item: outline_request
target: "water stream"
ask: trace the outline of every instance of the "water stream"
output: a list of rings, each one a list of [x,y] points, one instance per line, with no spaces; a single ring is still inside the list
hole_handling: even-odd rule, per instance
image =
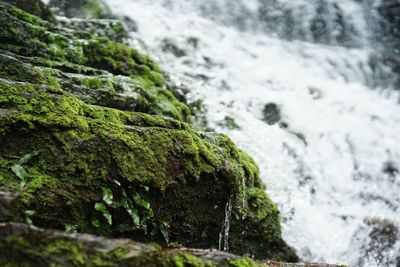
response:
[[[122,16],[131,27],[133,38],[132,45],[146,51],[158,60],[164,69],[169,71],[173,79],[191,87],[189,98],[192,102],[203,98],[209,127],[227,134],[257,161],[269,194],[281,209],[284,239],[295,248],[304,260],[315,262],[345,263],[351,266],[395,266],[400,264],[400,211],[400,142],[399,67],[394,65],[399,54],[397,41],[392,22],[400,22],[394,14],[400,14],[400,2],[377,0],[170,0],[107,0],[113,11]]]
[[[219,235],[219,250],[224,251],[229,251],[229,237],[231,221],[232,209],[232,197],[230,197],[225,207],[225,214],[223,223],[220,234]]]

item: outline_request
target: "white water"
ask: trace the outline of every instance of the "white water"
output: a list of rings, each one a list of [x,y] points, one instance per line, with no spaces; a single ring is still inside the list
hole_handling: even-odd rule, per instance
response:
[[[381,250],[373,250],[367,255],[370,240],[371,224],[367,224],[366,220],[385,219],[396,226],[400,226],[400,177],[398,172],[391,175],[383,171],[389,163],[398,169],[400,165],[400,109],[398,92],[389,87],[394,77],[384,66],[380,67],[385,76],[383,81],[377,81],[369,63],[370,52],[366,23],[361,15],[363,6],[350,0],[335,1],[344,9],[349,22],[354,28],[353,48],[340,47],[335,40],[324,42],[331,45],[313,44],[307,34],[301,39],[308,42],[280,38],[276,31],[268,34],[258,28],[257,20],[252,16],[258,7],[258,1],[233,1],[215,0],[211,1],[123,0],[107,0],[116,14],[129,16],[138,23],[138,32],[132,34],[137,39],[143,40],[147,47],[136,41],[132,45],[148,51],[176,81],[181,81],[190,87],[192,100],[203,99],[207,109],[207,117],[210,127],[227,134],[257,161],[268,192],[280,208],[282,214],[284,239],[293,246],[304,260],[314,262],[344,263],[353,266],[395,266],[396,257],[400,255],[400,241]],[[262,109],[266,103],[275,103],[280,107],[283,121],[288,124],[288,128],[282,128],[277,124],[272,126],[263,121]],[[165,37],[187,54],[179,57],[162,50]],[[221,125],[226,116],[233,117],[241,129],[231,130]],[[310,7],[309,2],[279,1],[303,11]],[[229,11],[234,19],[239,16],[239,27],[229,15]],[[309,20],[302,18],[306,25]]]

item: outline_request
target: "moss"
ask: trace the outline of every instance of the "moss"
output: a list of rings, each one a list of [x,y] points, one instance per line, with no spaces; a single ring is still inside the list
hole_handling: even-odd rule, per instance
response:
[[[98,19],[111,18],[113,17],[110,10],[103,0],[71,0],[67,1],[57,0],[52,0],[50,4],[54,7],[57,7],[57,12],[61,15],[69,17],[77,17],[87,19]]]
[[[81,84],[91,89],[105,89],[95,93],[94,97],[86,98],[91,104],[102,105],[124,109],[169,116],[176,119],[189,122],[191,118],[191,110],[173,95],[164,84],[164,78],[157,65],[148,57],[121,43],[112,41],[107,38],[87,33],[84,40],[77,38],[78,33],[63,30],[43,21],[12,6],[0,3],[1,22],[5,25],[4,30],[0,30],[0,36],[5,40],[0,45],[0,49],[6,50],[9,55],[18,54],[21,60],[33,65],[54,68],[67,73],[76,73],[88,75],[109,74],[130,76],[132,80],[131,85],[126,89],[139,91],[137,95],[140,99],[132,99],[132,97],[119,95],[109,87],[102,88],[104,79],[100,81],[98,77],[87,77]],[[64,82],[66,75],[60,72],[55,72],[49,76],[56,76]],[[76,90],[75,83],[69,80],[69,88]],[[31,81],[27,75],[23,75],[23,81]],[[13,76],[9,69],[5,76]],[[117,76],[110,82],[115,84]],[[118,23],[111,23],[118,29]],[[26,56],[35,58],[27,59]],[[110,84],[106,81],[105,85]]]
[[[94,89],[98,89],[100,88],[102,84],[102,80],[97,77],[93,77],[95,78],[88,78],[83,81],[83,85],[84,85],[89,88]]]
[[[36,242],[20,236],[8,236],[4,238],[0,238],[0,251],[3,255],[0,260],[1,266],[79,266],[104,267],[121,266],[120,264],[125,254],[119,249],[108,253],[104,253],[97,251],[92,251],[82,243],[64,238],[59,237],[45,242],[38,240]],[[133,265],[124,265],[128,267]]]
[[[34,150],[44,151],[25,167],[28,174],[27,183],[21,193],[21,210],[35,210],[34,223],[62,228],[66,222],[78,225],[81,230],[92,232],[99,231],[114,235],[124,235],[123,226],[131,224],[128,214],[122,210],[115,210],[115,228],[94,229],[88,222],[95,218],[102,220],[101,216],[97,215],[93,209],[94,203],[102,199],[101,188],[106,186],[111,188],[115,187],[113,180],[120,180],[127,192],[138,192],[152,202],[153,209],[162,209],[152,222],[157,225],[158,221],[167,219],[172,221],[172,214],[162,215],[163,212],[178,204],[176,198],[186,198],[185,192],[176,192],[180,186],[197,181],[205,175],[223,180],[229,178],[219,173],[219,158],[215,155],[211,146],[204,143],[199,136],[177,121],[169,121],[159,118],[137,113],[124,113],[120,111],[104,108],[96,108],[85,104],[71,96],[60,92],[55,93],[47,91],[41,86],[26,84],[12,84],[0,83],[1,98],[0,105],[1,109],[18,110],[19,112],[0,119],[3,131],[1,137],[1,154],[10,154],[20,157]],[[2,169],[5,178],[3,183],[13,188],[18,187],[19,179],[8,169]],[[211,221],[218,226],[220,218],[207,218],[205,211],[203,222]],[[191,201],[185,205],[184,209],[188,213],[196,203]],[[150,187],[149,193],[140,188],[141,184]],[[87,193],[78,197],[74,192],[83,190]],[[176,158],[179,165],[172,165],[171,158]],[[163,195],[168,199],[169,203],[162,203]],[[189,223],[195,224],[196,218],[192,218]],[[181,219],[187,217],[183,213]],[[188,186],[187,190],[194,190]],[[175,238],[184,238],[183,235]],[[9,164],[14,164],[10,159]]]
[[[164,82],[163,76],[159,71],[158,66],[147,57],[138,53],[135,49],[130,48],[120,43],[110,41],[106,38],[98,38],[89,40],[89,43],[83,47],[86,58],[86,64],[92,67],[106,70],[118,75],[120,74],[134,77],[138,77],[142,84],[145,88],[153,85],[162,86]]]
[[[243,209],[241,215],[236,214],[232,223],[232,233],[230,246],[231,252],[241,254],[245,249],[251,255],[256,258],[266,258],[283,259],[290,262],[296,262],[299,260],[294,250],[285,244],[281,237],[281,232],[279,211],[275,204],[269,198],[264,189],[254,187],[252,188],[247,188],[245,198],[245,204],[247,208]]]
[[[59,266],[112,267],[116,266],[123,267],[145,266],[170,267],[215,267],[217,265],[210,261],[205,261],[200,258],[185,252],[180,252],[166,253],[147,245],[119,240],[102,239],[87,236],[75,237],[63,235],[49,231],[45,232],[41,232],[37,230],[25,229],[26,232],[19,235],[6,235],[4,229],[0,237],[0,252],[3,257],[0,258],[0,262],[1,266]]]
[[[45,20],[52,21],[50,22],[54,22],[56,21],[54,16],[47,6],[43,4],[43,2],[39,0],[2,0],[5,2],[12,4],[21,9],[29,13],[39,17]]]
[[[225,116],[222,122],[219,123],[220,126],[225,127],[231,130],[238,129],[240,129],[241,128],[232,117],[228,116]]]
[[[198,258],[189,254],[183,253],[177,253],[171,255],[173,263],[174,266],[179,267],[184,267],[188,266],[195,267],[204,267],[206,266],[204,262]]]
[[[60,18],[59,25],[58,29],[62,31],[63,33],[68,34],[68,31],[73,31],[75,38],[85,39],[89,39],[93,36],[102,36],[107,38],[113,41],[120,42],[124,42],[129,36],[128,32],[120,21],[116,20],[107,19],[101,20],[91,20],[71,19],[67,20]]]
[[[249,258],[244,258],[240,259],[237,259],[231,260],[223,266],[228,267],[269,267],[269,265],[265,264],[258,263]]]

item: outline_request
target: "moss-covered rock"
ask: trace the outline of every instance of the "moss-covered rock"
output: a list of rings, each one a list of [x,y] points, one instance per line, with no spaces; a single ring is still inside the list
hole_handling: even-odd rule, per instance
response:
[[[221,267],[343,267],[347,266],[342,265],[287,263],[271,261],[258,261],[215,250],[210,250],[179,248],[171,249],[161,249],[154,245],[143,244],[127,239],[109,239],[86,234],[70,234],[58,231],[41,229],[24,224],[10,223],[0,223],[0,262],[1,266],[37,266],[44,267],[48,266],[103,267],[139,267]]]
[[[55,24],[44,21],[13,6],[0,3],[0,149],[0,194],[13,197],[5,202],[8,207],[0,209],[0,220],[32,223],[37,226],[96,234],[113,237],[126,237],[145,242],[156,242],[164,246],[173,243],[200,248],[216,248],[257,257],[297,261],[294,251],[281,239],[279,212],[267,195],[260,180],[257,166],[250,157],[240,150],[224,135],[196,133],[184,121],[190,121],[190,111],[184,103],[178,100],[164,83],[164,78],[157,65],[149,58],[123,44],[89,31],[82,31],[71,26],[70,30],[61,29]]]
[[[45,4],[40,0],[1,0],[4,2],[15,5],[17,7],[43,19],[49,21],[54,22],[56,21],[53,14]]]
[[[175,97],[174,93],[164,84],[164,78],[157,65],[148,57],[121,43],[109,40],[106,36],[122,36],[121,24],[113,21],[84,23],[71,20],[64,20],[61,27],[51,24],[11,6],[0,2],[0,20],[2,27],[0,31],[0,49],[7,58],[2,58],[4,66],[9,64],[3,61],[14,58],[21,62],[18,66],[12,64],[16,68],[29,69],[35,67],[31,72],[46,72],[48,76],[54,77],[62,84],[64,89],[73,92],[83,100],[93,104],[159,115],[165,115],[183,121],[190,121],[191,117],[189,108]],[[24,76],[24,72],[20,70],[20,79],[30,80]],[[103,29],[97,25],[104,25]]]
[[[0,262],[1,266],[59,266],[112,267],[116,266],[125,267],[149,266],[160,267],[183,267],[187,266],[194,267],[268,267],[267,264],[258,263],[250,259],[241,259],[234,255],[215,251],[190,250],[180,249],[169,251],[163,251],[153,246],[140,243],[125,239],[107,239],[95,236],[87,235],[71,235],[56,231],[46,230],[41,229],[22,224],[0,224]]]
[[[113,17],[111,11],[108,7],[103,0],[50,0],[49,6],[52,7],[57,14],[68,17],[75,17],[87,19],[98,19],[111,18]]]
[[[17,207],[13,221],[27,221],[26,211],[35,211],[28,217],[35,225],[61,229],[73,224],[79,231],[105,235],[130,237],[142,241],[156,241],[160,243],[175,242],[194,247],[218,247],[218,239],[227,211],[225,207],[231,201],[234,220],[230,239],[223,242],[231,242],[233,251],[240,253],[250,253],[260,257],[274,257],[286,247],[280,237],[279,212],[262,190],[252,193],[260,184],[257,171],[250,159],[233,146],[231,141],[223,136],[205,136],[193,132],[186,124],[141,113],[128,113],[112,109],[92,106],[61,90],[59,84],[35,84],[5,80],[0,80],[0,127],[0,185],[19,195]],[[243,206],[242,198],[252,202],[255,194],[264,211],[254,207]],[[261,244],[250,246],[236,246],[235,243],[247,244],[246,239],[252,240],[252,234],[257,234]],[[235,224],[249,226],[253,230],[249,235],[240,227],[235,230]],[[281,246],[272,252],[263,249],[259,252],[256,248],[272,249],[278,241]],[[294,253],[289,250],[282,258],[292,259]],[[259,226],[265,233],[253,227]],[[32,157],[29,161],[22,159]]]

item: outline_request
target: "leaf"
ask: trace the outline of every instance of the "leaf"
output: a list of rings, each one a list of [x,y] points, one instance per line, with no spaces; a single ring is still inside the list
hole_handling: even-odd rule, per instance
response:
[[[136,192],[135,192],[132,197],[135,202],[135,203],[139,205],[139,204],[141,200],[141,196]]]
[[[92,221],[92,225],[97,228],[99,228],[101,225],[100,221],[97,219],[93,220]]]
[[[27,176],[27,174],[23,167],[22,166],[18,164],[14,164],[11,168],[11,169],[17,176],[18,177],[22,180],[25,181]]]
[[[123,206],[132,219],[133,222],[135,226],[139,226],[140,224],[140,217],[138,213],[138,210],[136,209],[131,208],[126,197],[124,197],[121,201],[122,206]]]
[[[127,197],[127,196],[126,192],[124,188],[122,188],[121,191],[123,196],[126,197]]]
[[[112,226],[112,216],[108,211],[105,213],[103,213],[103,215],[106,219],[110,226],[111,224]]]
[[[161,220],[159,223],[159,227],[158,227],[163,236],[165,241],[166,241],[167,244],[169,244],[169,232],[170,224],[166,221]]]
[[[16,175],[18,177],[21,179],[21,187],[25,186],[25,185],[27,181],[27,176],[28,176],[25,170],[22,166],[18,164],[14,164],[11,168],[11,169]]]
[[[102,203],[95,203],[95,207],[94,205],[95,210],[102,212],[102,213],[107,212],[108,212],[106,206]]]
[[[112,205],[113,203],[113,193],[111,189],[107,188],[103,188],[103,201],[108,205]]]
[[[138,210],[136,209],[128,209],[127,211],[129,215],[130,215],[135,226],[139,226],[140,224],[140,217],[138,213]]]
[[[96,203],[95,206],[95,210],[102,212],[103,215],[106,219],[110,226],[111,224],[112,226],[112,217],[111,215],[104,204],[102,203]]]
[[[35,213],[35,211],[33,210],[25,210],[24,213],[26,221],[27,224],[31,224],[33,223],[31,218]]]
[[[169,232],[167,228],[161,227],[160,228],[160,232],[161,232],[163,236],[165,241],[166,241],[166,244],[169,244]]]
[[[71,234],[76,233],[77,233],[77,225],[69,224],[65,224],[65,230],[66,232]]]
[[[38,155],[41,151],[39,150],[35,151],[32,151],[34,152],[25,155],[20,159],[18,164],[20,165],[24,165],[25,164],[34,157]]]
[[[26,210],[25,209],[24,214],[26,217],[30,217],[34,215],[35,214],[35,210]]]
[[[145,200],[142,198],[141,198],[140,194],[136,193],[133,194],[133,199],[135,203],[139,206],[143,207],[147,210],[151,210],[150,205],[150,203]]]
[[[143,187],[145,191],[148,192],[149,191],[149,187],[144,185],[141,185],[142,189]]]

